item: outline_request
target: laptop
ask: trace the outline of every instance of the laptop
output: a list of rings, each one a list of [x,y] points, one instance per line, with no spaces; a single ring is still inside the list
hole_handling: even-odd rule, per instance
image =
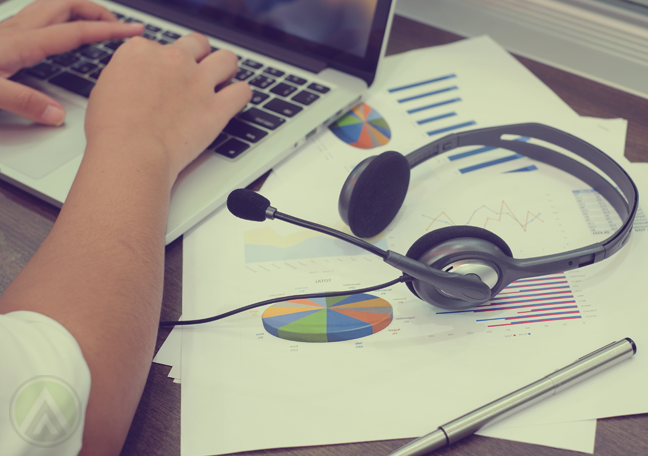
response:
[[[172,191],[166,240],[169,244],[224,203],[231,190],[249,185],[358,103],[373,81],[386,46],[393,12],[393,0],[119,0],[113,1],[95,0],[125,21],[142,21],[145,25],[145,37],[166,45],[195,30],[207,36],[213,49],[230,49],[240,58],[236,79],[248,81],[253,91],[252,102],[234,118],[214,141],[179,177]],[[64,202],[80,164],[85,146],[83,125],[88,96],[101,71],[121,42],[109,41],[100,44],[83,46],[72,52],[50,57],[11,78],[48,93],[65,107],[67,114],[63,127],[46,127],[0,110],[0,178],[60,207]],[[29,4],[31,0],[10,0],[0,5],[0,21],[12,16]]]

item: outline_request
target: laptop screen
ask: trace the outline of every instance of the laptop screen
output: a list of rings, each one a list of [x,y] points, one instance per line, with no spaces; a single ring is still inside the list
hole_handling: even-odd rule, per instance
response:
[[[360,77],[371,83],[378,63],[388,21],[392,0],[156,0],[116,0],[122,3],[160,15],[167,19],[216,37],[249,47],[245,41],[239,40],[244,34],[247,38],[323,61],[330,66]]]
[[[225,25],[232,25],[239,29],[244,29],[281,42],[288,42],[298,38],[303,46],[308,42],[333,48],[361,57],[365,55],[378,0],[165,0],[177,7],[208,17]]]

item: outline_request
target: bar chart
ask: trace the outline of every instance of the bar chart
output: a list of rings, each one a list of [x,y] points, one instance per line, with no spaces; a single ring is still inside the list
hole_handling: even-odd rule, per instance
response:
[[[423,129],[428,136],[434,136],[473,126],[478,123],[472,118],[463,116],[458,108],[462,104],[461,92],[456,74],[451,73],[428,79],[417,81],[387,89],[387,93],[393,96],[394,101],[404,109],[406,113],[412,116],[412,120]]]
[[[439,316],[458,314],[469,315],[473,324],[493,328],[545,324],[551,322],[581,319],[582,315],[575,297],[568,280],[564,273],[557,273],[544,276],[518,280],[512,283],[486,304],[468,310],[448,311],[440,311],[435,314]]]

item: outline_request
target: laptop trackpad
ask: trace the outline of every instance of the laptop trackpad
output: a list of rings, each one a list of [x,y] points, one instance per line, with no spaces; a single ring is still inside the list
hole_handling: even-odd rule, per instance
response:
[[[66,110],[66,121],[61,127],[51,127],[37,124],[5,111],[0,111],[0,169],[5,165],[14,169],[34,179],[40,179],[83,152],[86,144],[84,130],[85,109],[70,101],[58,99]]]

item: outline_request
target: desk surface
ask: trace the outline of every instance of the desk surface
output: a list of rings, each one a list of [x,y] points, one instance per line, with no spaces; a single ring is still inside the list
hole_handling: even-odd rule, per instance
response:
[[[626,156],[632,161],[648,161],[648,101],[527,59],[519,58],[521,62],[581,115],[605,118],[624,118],[629,120]],[[50,230],[58,214],[58,209],[31,196],[5,183],[0,181],[0,292],[4,291],[11,281],[26,264]],[[169,367],[153,364],[146,387],[121,456],[165,455],[180,455],[180,387],[167,378]],[[598,420],[595,455],[622,456],[648,454],[648,414]],[[476,455],[557,456],[582,454],[563,450],[476,436],[472,436],[457,444],[439,451],[438,455]],[[453,42],[461,37],[396,16],[387,54],[394,54],[417,48]],[[405,444],[408,440],[388,441],[239,453],[245,455],[306,456],[385,455]],[[162,320],[178,319],[180,313],[182,288],[182,237],[167,247]],[[164,329],[159,332],[157,347],[165,340],[170,330]],[[241,439],[251,430],[241,429]]]

